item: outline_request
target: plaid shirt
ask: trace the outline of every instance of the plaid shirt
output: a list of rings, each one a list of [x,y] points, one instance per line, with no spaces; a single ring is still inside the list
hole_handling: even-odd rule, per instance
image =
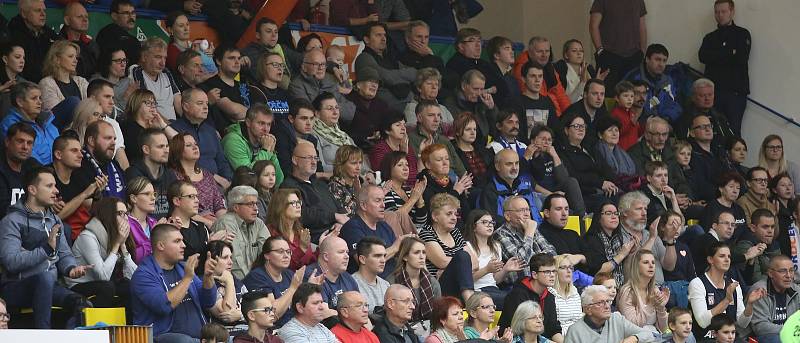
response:
[[[555,248],[537,230],[532,237],[526,237],[523,232],[510,227],[506,222],[495,231],[494,235],[501,245],[502,251],[501,255],[504,262],[508,261],[512,257],[517,257],[523,261],[526,266],[534,254],[544,253],[556,256]],[[520,272],[509,272],[505,281],[512,283],[515,282],[524,276],[530,276],[530,270],[526,267]]]

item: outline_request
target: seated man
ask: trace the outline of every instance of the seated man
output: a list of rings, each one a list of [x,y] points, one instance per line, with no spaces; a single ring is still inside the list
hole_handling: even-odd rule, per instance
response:
[[[781,254],[779,246],[773,243],[775,237],[776,223],[776,218],[768,209],[758,209],[752,213],[751,221],[748,225],[750,232],[746,232],[739,240],[733,248],[732,253],[745,255],[746,260],[738,266],[742,273],[744,278],[743,283],[747,285],[751,285],[766,278],[770,263],[769,262],[770,258]],[[757,247],[757,251],[751,251],[752,247]]]
[[[502,248],[502,260],[506,263],[511,259],[517,259],[521,261],[529,261],[534,255],[541,254],[556,255],[555,249],[537,229],[539,225],[535,220],[531,219],[530,207],[525,199],[518,195],[514,195],[504,200],[503,205],[504,211],[503,215],[504,223],[496,229],[495,236]],[[513,284],[524,277],[531,276],[528,270],[523,269],[521,272],[509,272],[506,281]]]
[[[537,63],[533,62],[528,62],[522,67],[521,71],[524,77],[524,87],[518,103],[520,111],[520,125],[521,131],[519,135],[521,140],[525,143],[534,138],[529,132],[536,127],[558,122],[555,106],[551,98],[546,96],[540,95],[544,80],[543,67]]]
[[[140,89],[146,89],[151,91],[155,96],[157,107],[157,112],[169,121],[175,120],[182,112],[180,91],[172,75],[166,67],[167,42],[158,37],[150,37],[142,44],[141,57],[139,61],[139,65],[135,66],[131,69],[131,77]],[[136,61],[129,56],[128,61]]]
[[[389,276],[395,271],[386,268],[387,250],[384,243],[380,238],[371,236],[365,236],[356,244],[355,253],[354,255],[358,265],[358,270],[352,275],[356,282],[360,292],[365,296],[369,313],[372,314],[376,307],[380,307],[384,305],[384,295],[389,287],[389,283],[378,275],[388,271]]]
[[[383,316],[378,316],[374,323],[373,331],[382,343],[420,343],[420,339],[409,324],[412,318],[412,314],[416,306],[415,302],[415,298],[412,290],[403,285],[397,284],[392,284],[387,290],[384,297]]]
[[[691,186],[697,199],[709,202],[714,201],[716,193],[715,184],[714,180],[720,175],[723,170],[721,152],[713,146],[714,135],[711,122],[709,117],[701,114],[694,117],[692,121],[690,134],[692,147],[692,156],[690,162],[693,178]]]
[[[518,160],[524,159],[527,145],[518,138],[521,130],[522,124],[518,113],[511,111],[500,111],[497,116],[495,123],[495,126],[497,135],[489,145],[495,154],[499,153],[502,150],[507,149],[516,152],[518,155]]]
[[[128,61],[135,63],[139,60],[141,47],[141,43],[136,36],[129,33],[136,27],[136,9],[132,0],[116,0],[111,3],[110,11],[111,23],[105,26],[98,32],[96,40],[99,46],[104,47],[117,47],[122,48]]]
[[[656,225],[650,225],[648,231],[647,210],[650,200],[645,194],[639,191],[632,191],[621,196],[618,203],[619,219],[619,225],[621,229],[623,244],[633,241],[634,245],[633,251],[640,249],[652,250],[655,258],[655,273],[654,278],[656,283],[660,284],[664,282],[664,269],[673,270],[676,260],[675,245],[665,245],[663,241],[658,237]],[[673,250],[668,254],[667,250]]]
[[[90,220],[91,216],[89,210],[94,199],[100,197],[101,193],[105,188],[107,179],[103,176],[96,176],[93,182],[87,185],[82,182],[82,177],[77,176],[83,158],[80,141],[74,135],[64,134],[55,140],[53,147],[53,167],[60,199],[56,201],[53,209],[65,223],[74,222],[85,224]],[[70,238],[77,238],[77,235],[73,236],[69,230]]]
[[[770,198],[770,191],[766,184],[770,180],[767,170],[759,166],[748,169],[747,176],[747,191],[735,201],[743,210],[745,214],[746,223],[752,223],[748,220],[757,209],[766,209],[775,215],[778,213],[774,200]]]
[[[194,274],[198,264],[198,254],[193,255],[184,263],[183,248],[184,244],[180,229],[170,224],[158,224],[152,229],[150,237],[153,253],[143,259],[131,279],[131,306],[133,314],[132,325],[152,325],[155,342],[185,342],[200,338],[200,330],[206,320],[203,312],[216,304],[217,290],[213,276],[217,262],[217,258],[210,258],[210,252],[203,268],[204,272],[202,280]]]
[[[404,65],[412,67],[418,70],[425,68],[436,68],[441,74],[445,71],[443,62],[440,56],[435,55],[429,46],[430,36],[430,31],[429,26],[423,21],[419,20],[415,20],[410,22],[405,32],[406,51],[399,56],[398,60]]]
[[[208,77],[203,68],[203,62],[200,53],[192,49],[187,49],[178,55],[176,62],[177,67],[176,68],[176,82],[180,91],[182,92],[188,89],[198,88],[200,84],[206,81]]]
[[[338,82],[331,76],[326,73],[326,59],[324,55],[320,50],[315,49],[305,53],[303,59],[301,72],[293,78],[288,88],[291,99],[302,98],[310,102],[317,98],[322,93],[327,92],[332,93],[341,109],[341,120],[348,122],[352,121],[355,110],[355,105],[344,97],[339,91],[338,86]]]
[[[227,159],[234,170],[242,166],[252,167],[258,160],[271,160],[276,167],[276,184],[280,184],[283,180],[284,176],[275,153],[276,139],[270,132],[274,121],[274,117],[268,107],[263,104],[255,104],[248,109],[244,121],[232,124],[227,128],[227,132],[222,140],[222,146]]]
[[[174,172],[171,171],[167,165],[169,157],[169,142],[166,135],[162,130],[155,128],[148,128],[143,131],[139,140],[143,146],[140,147],[143,156],[141,160],[133,162],[132,166],[126,170],[125,178],[129,180],[139,176],[144,176],[151,182],[157,195],[155,203],[155,210],[151,215],[158,219],[166,217],[169,211],[169,200],[167,197],[167,191],[171,184],[175,183],[177,179]]]
[[[39,167],[26,174],[23,182],[26,192],[25,202],[19,202],[10,208],[9,213],[0,222],[0,266],[3,270],[3,279],[0,295],[8,301],[8,306],[14,308],[33,307],[33,326],[38,329],[51,329],[51,306],[63,306],[70,318],[65,325],[70,329],[76,327],[83,307],[93,307],[84,297],[65,288],[58,283],[59,275],[75,279],[82,277],[92,266],[78,266],[62,231],[63,225],[61,219],[50,209],[57,199],[58,191],[55,187],[55,179],[53,170],[47,167]]]
[[[778,255],[770,259],[768,278],[753,284],[752,289],[765,289],[766,294],[754,303],[751,326],[759,343],[780,343],[779,335],[781,328],[790,315],[800,310],[800,286],[794,282],[795,271],[793,262],[788,256]]]
[[[544,200],[542,208],[544,220],[538,229],[539,233],[555,248],[556,255],[565,255],[571,263],[581,269],[586,262],[586,258],[581,249],[581,243],[578,235],[575,231],[565,228],[566,226],[569,214],[569,204],[565,196],[557,193],[553,193]]]
[[[349,256],[355,256],[357,246],[364,237],[376,237],[382,240],[383,244],[387,246],[385,253],[385,269],[380,272],[381,277],[386,278],[394,272],[396,262],[394,257],[398,251],[401,239],[397,239],[395,234],[391,227],[384,219],[384,191],[380,187],[369,184],[362,186],[357,195],[358,206],[356,210],[356,214],[343,225],[341,230],[340,237],[346,241],[349,251]],[[360,264],[355,258],[349,263],[348,272],[353,273],[359,268]]]
[[[5,216],[9,207],[14,205],[21,199],[25,192],[22,182],[23,175],[39,165],[37,161],[31,157],[33,143],[36,137],[36,132],[29,124],[20,122],[15,124],[10,127],[4,141],[4,152],[0,157],[0,218]]]
[[[275,300],[274,302],[267,292],[255,290],[247,293],[242,296],[241,311],[248,328],[246,333],[234,337],[233,343],[275,343],[279,339],[271,333],[276,319],[275,310]]]
[[[472,28],[462,28],[458,32],[455,38],[456,52],[446,64],[447,72],[453,75],[453,81],[461,80],[468,70],[477,70],[483,75],[489,75],[493,70],[491,63],[481,58],[482,43],[481,34],[479,30]],[[497,90],[496,85],[487,83],[482,85],[481,92],[486,88],[487,93],[494,94]],[[444,86],[449,89],[458,87],[456,83],[450,83],[446,78]]]
[[[540,91],[541,96],[549,97],[552,101],[558,115],[563,115],[570,106],[570,99],[567,95],[563,85],[566,80],[562,81],[554,66],[552,56],[552,47],[549,39],[541,36],[534,36],[528,41],[528,45],[526,51],[518,55],[514,63],[513,75],[517,80],[520,90],[524,91],[526,87],[524,79],[526,75],[522,73],[522,67],[529,62],[534,62],[542,66],[544,77]]]
[[[273,20],[267,17],[263,17],[257,21],[255,28],[255,40],[247,45],[241,50],[242,58],[242,62],[245,66],[244,74],[249,81],[255,82],[259,81],[256,75],[257,64],[263,54],[268,53],[274,53],[279,55],[285,63],[282,67],[283,71],[279,84],[285,89],[288,85],[292,75],[299,72],[302,62],[302,55],[287,45],[278,43],[280,26]]]
[[[602,80],[596,79],[589,79],[584,87],[583,97],[581,101],[576,102],[565,109],[560,117],[561,119],[550,117],[553,121],[547,124],[557,132],[562,132],[567,123],[563,122],[564,118],[569,118],[571,114],[576,114],[584,119],[586,126],[585,137],[582,144],[588,151],[593,151],[595,145],[599,139],[595,126],[598,119],[609,116],[604,102],[605,96],[605,87]]]
[[[504,309],[500,317],[498,324],[501,332],[511,326],[512,318],[519,304],[525,301],[532,300],[542,305],[541,311],[544,318],[544,331],[542,335],[546,338],[558,342],[564,342],[564,338],[561,332],[561,326],[557,318],[555,298],[553,294],[547,291],[547,287],[554,287],[557,270],[554,257],[547,254],[536,254],[530,260],[530,277],[522,278],[515,282],[512,289],[505,300]]]
[[[514,150],[506,149],[501,149],[496,155],[494,162],[494,166],[495,172],[490,181],[481,193],[481,201],[480,208],[484,209],[495,216],[495,220],[501,222],[504,215],[503,205],[508,198],[514,196],[519,196],[524,198],[530,206],[530,217],[536,221],[541,223],[541,217],[539,213],[541,206],[541,200],[534,191],[534,183],[528,175],[520,175],[520,159]]]
[[[331,330],[340,342],[356,342],[379,343],[378,337],[364,326],[369,324],[368,311],[368,304],[362,294],[357,291],[347,291],[339,295],[336,308],[338,313],[339,323],[334,326]]]
[[[389,108],[389,105],[380,96],[381,92],[384,88],[385,82],[381,81],[382,77],[378,70],[368,67],[364,67],[357,75],[358,78],[353,91],[345,97],[355,104],[356,110],[351,124],[346,127],[345,131],[353,140],[356,146],[360,147],[366,151],[370,150],[380,139],[379,127],[383,119],[397,113]],[[405,101],[402,106],[405,107]]]
[[[214,54],[214,60],[219,70],[218,74],[204,82],[199,86],[208,94],[209,104],[214,110],[218,111],[219,116],[213,118],[217,129],[221,130],[236,122],[243,120],[247,111],[251,104],[249,93],[245,84],[235,79],[236,75],[240,72],[241,68],[240,57],[241,55],[238,49],[233,46],[228,45],[224,45],[215,49]]]
[[[321,286],[309,283],[304,283],[300,285],[292,298],[291,305],[295,313],[295,317],[285,324],[278,332],[278,337],[282,339],[285,343],[304,343],[309,342],[330,343],[334,343],[338,342],[336,336],[320,322],[330,314],[327,303],[323,300]]]
[[[669,75],[664,74],[669,54],[665,46],[661,44],[652,44],[647,47],[644,60],[639,68],[631,70],[623,79],[630,81],[639,80],[647,81],[649,87],[646,102],[645,111],[655,113],[659,116],[664,118],[674,124],[678,122],[680,116],[683,111],[676,98],[676,93],[677,89],[675,83]]]
[[[705,271],[708,267],[707,257],[709,257],[707,249],[713,242],[729,242],[733,236],[736,225],[735,219],[733,214],[726,210],[722,210],[716,217],[708,230],[704,235],[694,239],[690,247],[696,271]],[[756,253],[760,253],[758,246],[747,250],[745,253],[731,253],[731,264],[736,265],[754,257]],[[742,279],[738,277],[734,279]]]
[[[317,151],[311,143],[303,141],[297,143],[292,156],[292,174],[281,184],[280,188],[294,188],[300,191],[303,202],[301,220],[302,225],[311,231],[312,242],[318,243],[323,232],[334,227],[340,227],[350,219],[346,214],[338,213],[333,196],[325,182],[312,176],[316,173],[318,160]]]
[[[249,272],[253,264],[261,253],[261,248],[270,234],[265,224],[258,216],[258,192],[250,186],[243,185],[234,187],[228,192],[227,197],[229,211],[217,219],[210,231],[214,232],[224,231],[233,233],[235,237],[231,244],[237,248],[233,258],[233,265],[231,273],[239,280],[243,279]]]
[[[387,45],[387,28],[385,24],[374,22],[366,26],[363,38],[365,45],[364,50],[355,58],[355,71],[360,80],[363,72],[367,69],[375,69],[378,73],[381,86],[378,91],[377,97],[388,105],[392,109],[399,112],[405,108],[406,103],[413,98],[412,86],[416,78],[416,69],[402,65],[392,56],[388,56]]]
[[[646,162],[645,169],[645,174],[647,183],[640,188],[640,191],[646,195],[650,200],[647,210],[647,222],[649,223],[669,211],[674,211],[681,215],[681,210],[674,190],[668,184],[669,177],[667,165],[663,162],[659,161]]]
[[[125,151],[125,144],[120,125],[116,118],[121,115],[122,110],[117,107],[122,105],[126,101],[123,94],[115,95],[115,85],[103,78],[91,80],[87,88],[87,97],[96,100],[100,105],[103,114],[102,119],[113,126],[117,139],[116,144],[116,152],[114,158],[124,170],[131,166]]]
[[[494,134],[494,129],[491,125],[496,122],[498,111],[492,95],[485,90],[486,80],[484,74],[477,70],[473,69],[465,72],[461,79],[460,87],[456,93],[445,101],[445,105],[451,113],[458,114],[465,112],[470,112],[475,116],[478,131],[475,146],[485,146],[488,140],[488,136]]]
[[[416,107],[417,125],[415,129],[408,133],[409,144],[414,148],[414,151],[420,152],[423,147],[423,142],[427,146],[434,144],[441,144],[445,146],[447,150],[450,162],[451,168],[457,175],[464,175],[466,170],[451,142],[444,136],[439,133],[439,130],[442,119],[442,112],[438,104],[434,101],[422,100]]]
[[[574,324],[567,333],[565,342],[621,342],[625,343],[640,342],[655,342],[652,332],[635,325],[618,312],[611,312],[611,306],[613,299],[604,285],[590,285],[585,290],[580,300],[585,317]]]
[[[6,24],[7,26],[5,39],[10,39],[14,44],[18,44],[24,49],[26,62],[23,70],[21,74],[24,79],[32,82],[38,83],[42,77],[42,67],[45,61],[46,54],[53,42],[59,39],[57,35],[49,25],[46,25],[47,19],[46,3],[42,0],[30,0],[28,1],[17,1],[18,15],[12,18]]]
[[[308,266],[305,271],[304,281],[308,282],[313,277],[322,273],[323,277],[321,285],[323,301],[333,307],[337,307],[338,296],[343,292],[352,291],[359,291],[358,285],[353,277],[347,273],[347,266],[349,262],[349,254],[347,244],[343,239],[336,236],[332,235],[322,240],[319,245],[317,262]]]
[[[100,48],[96,41],[90,36],[87,33],[89,26],[89,16],[85,7],[81,4],[77,2],[71,2],[64,8],[64,24],[59,33],[59,37],[70,41],[79,45],[79,54],[77,57],[77,62],[76,71],[78,75],[87,79],[91,77],[97,70],[97,64],[100,53]]]
[[[679,138],[684,139],[689,135],[689,125],[694,116],[701,114],[707,115],[711,120],[715,138],[713,145],[720,149],[724,148],[724,143],[728,138],[736,136],[730,126],[726,115],[718,111],[715,107],[715,85],[713,81],[705,78],[701,78],[694,81],[692,85],[692,94],[690,102],[683,113],[676,133]]]
[[[188,132],[196,139],[200,153],[200,158],[197,163],[203,169],[213,174],[216,182],[226,188],[233,175],[232,168],[225,155],[220,134],[215,128],[212,120],[208,119],[209,108],[207,95],[201,90],[192,88],[182,92],[181,101],[183,116],[172,122],[165,130],[169,139],[178,133]]]
[[[294,99],[289,104],[289,110],[287,123],[277,123],[273,131],[277,142],[281,142],[281,144],[276,144],[276,151],[277,157],[280,163],[280,168],[285,175],[289,175],[293,173],[292,164],[292,154],[298,142],[304,140],[313,144],[316,150],[317,144],[317,138],[312,134],[313,128],[314,112],[315,110],[312,103],[303,99]],[[317,170],[321,171],[321,164]]]

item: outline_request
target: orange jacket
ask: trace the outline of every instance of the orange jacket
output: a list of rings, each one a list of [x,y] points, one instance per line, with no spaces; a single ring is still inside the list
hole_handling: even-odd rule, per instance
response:
[[[543,85],[540,91],[540,95],[549,97],[552,101],[555,107],[557,116],[560,116],[571,104],[569,97],[566,94],[565,89],[561,83],[557,72],[555,73],[556,85],[548,85],[543,80]],[[521,92],[525,93],[525,82],[521,74],[522,67],[529,61],[529,57],[527,51],[518,55],[514,63],[513,75],[518,81]]]

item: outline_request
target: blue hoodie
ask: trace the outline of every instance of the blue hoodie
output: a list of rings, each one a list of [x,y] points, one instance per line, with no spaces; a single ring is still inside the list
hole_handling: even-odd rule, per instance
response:
[[[47,243],[50,230],[57,224],[63,225],[61,219],[49,209],[42,212],[32,212],[25,206],[25,202],[21,200],[9,208],[8,213],[0,222],[0,265],[3,269],[3,282],[23,279],[44,272],[66,275],[77,265],[64,235],[60,235],[56,247],[54,256],[49,257],[54,251]]]
[[[0,127],[3,137],[5,137],[10,127],[17,122],[25,122],[30,124],[36,132],[36,136],[32,150],[32,157],[42,164],[47,165],[52,163],[52,148],[54,140],[60,135],[58,130],[53,123],[55,116],[51,113],[47,113],[47,118],[40,124],[36,121],[31,121],[21,114],[17,109],[12,107],[0,123]]]
[[[132,278],[130,283],[131,299],[130,303],[132,308],[134,325],[153,325],[153,336],[170,332],[174,318],[174,311],[167,296],[168,289],[162,268],[158,265],[153,256],[149,255],[142,260]],[[188,290],[195,308],[204,320],[203,310],[210,308],[215,304],[217,295],[216,285],[209,289],[204,289],[202,280],[195,276],[191,285]],[[175,266],[180,277],[184,277],[184,265],[182,261]]]
[[[676,99],[676,86],[672,78],[665,73],[655,80],[650,78],[643,62],[638,68],[632,70],[626,75],[624,79],[630,81],[640,80],[645,81],[648,85],[647,97],[645,104],[645,112],[653,113],[668,120],[674,126],[680,117],[683,111],[681,106]]]

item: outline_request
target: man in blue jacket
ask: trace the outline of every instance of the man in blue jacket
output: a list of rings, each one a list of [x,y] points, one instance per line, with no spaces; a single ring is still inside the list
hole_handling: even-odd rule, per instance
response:
[[[75,279],[83,276],[91,266],[78,266],[64,236],[61,231],[63,225],[61,219],[50,209],[59,198],[53,170],[48,167],[39,167],[28,173],[24,178],[26,194],[21,201],[12,206],[7,214],[0,222],[0,266],[3,270],[3,274],[0,295],[7,301],[10,308],[33,307],[34,327],[38,329],[51,329],[51,306],[64,306],[73,317],[65,323],[67,328],[75,327],[82,308],[92,305],[81,296],[59,285],[57,280],[60,275]]]
[[[131,279],[131,305],[133,313],[133,325],[153,325],[154,342],[165,343],[199,342],[201,328],[207,321],[202,311],[214,306],[217,292],[213,277],[217,261],[209,255],[204,266],[204,272],[202,281],[194,274],[198,263],[198,254],[190,256],[186,262],[182,263],[185,246],[180,229],[170,224],[158,224],[151,232],[152,255],[145,257]]]
[[[628,73],[625,79],[630,81],[641,80],[647,82],[649,87],[646,98],[644,110],[648,112],[664,118],[674,125],[677,121],[683,111],[682,108],[676,99],[676,86],[670,76],[664,73],[669,55],[668,51],[664,45],[660,44],[651,44],[647,49],[645,55],[645,59],[639,68],[633,70]]]

